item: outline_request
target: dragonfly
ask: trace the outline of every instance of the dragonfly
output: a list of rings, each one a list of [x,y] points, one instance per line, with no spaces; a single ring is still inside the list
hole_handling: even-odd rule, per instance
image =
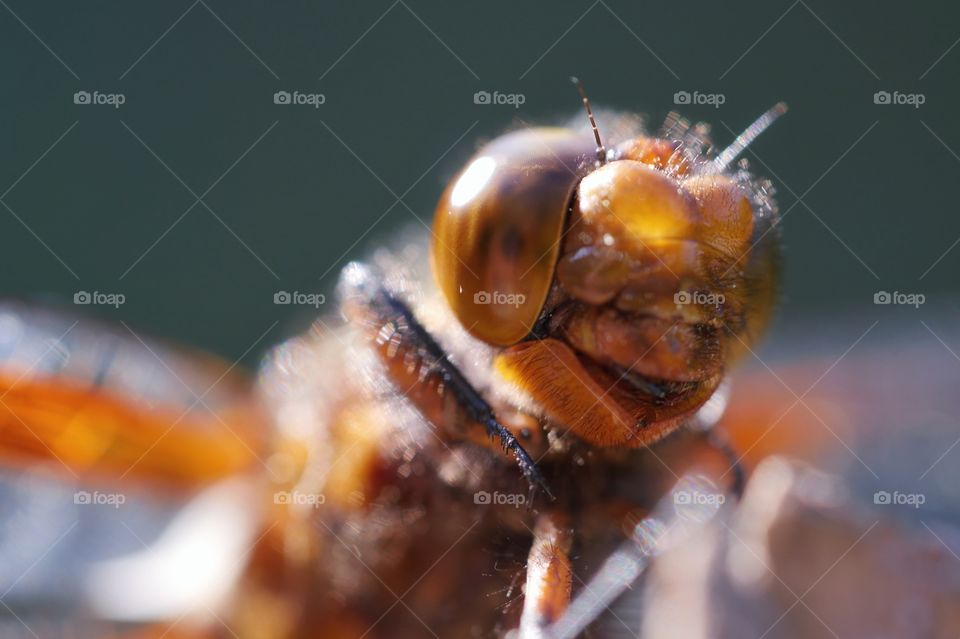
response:
[[[430,234],[409,234],[342,271],[338,290],[340,316],[320,318],[307,332],[272,348],[253,379],[216,358],[47,309],[10,302],[0,310],[0,459],[9,470],[10,590],[10,632],[59,636],[82,619],[85,636],[172,637],[556,637],[602,632],[604,615],[661,553],[657,533],[679,519],[703,526],[743,492],[746,471],[774,452],[812,450],[822,440],[781,438],[756,429],[771,413],[752,389],[768,387],[755,379],[730,385],[734,363],[751,357],[775,309],[780,251],[776,189],[739,157],[750,143],[787,110],[781,103],[764,113],[726,148],[715,149],[707,127],[672,114],[656,134],[637,129],[635,115],[611,116],[607,140],[578,82],[589,126],[523,127],[482,146],[441,195]],[[56,556],[73,555],[46,579],[64,584],[58,595],[29,587],[32,568],[19,553],[30,541],[12,531],[45,529],[32,541]],[[21,506],[39,493],[81,515],[73,521]],[[596,597],[590,580],[603,578],[605,596]],[[62,619],[35,611],[59,608]]]

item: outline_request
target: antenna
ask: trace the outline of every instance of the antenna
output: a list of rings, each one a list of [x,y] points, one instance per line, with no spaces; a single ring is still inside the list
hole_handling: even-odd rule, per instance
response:
[[[583,85],[577,77],[570,77],[571,80],[577,88],[590,121],[597,145],[597,156],[598,160],[601,165],[606,163],[606,150],[602,142],[594,116],[587,96]]]
[[[713,168],[714,172],[722,172],[762,133],[781,116],[787,112],[787,105],[781,101],[775,105],[758,118],[750,125],[725,149],[713,160]]]

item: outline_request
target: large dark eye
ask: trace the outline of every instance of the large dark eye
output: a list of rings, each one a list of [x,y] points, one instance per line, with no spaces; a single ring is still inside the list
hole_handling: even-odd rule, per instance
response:
[[[541,311],[552,282],[561,247],[560,240],[574,188],[589,167],[586,158],[595,151],[591,138],[563,129],[541,128],[523,130],[502,136],[482,149],[452,181],[438,204],[433,225],[432,266],[437,283],[461,324],[471,333],[488,343],[505,346],[518,342],[530,332]]]

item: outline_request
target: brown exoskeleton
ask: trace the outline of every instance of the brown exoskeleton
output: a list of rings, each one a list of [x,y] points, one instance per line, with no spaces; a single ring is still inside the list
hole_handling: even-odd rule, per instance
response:
[[[202,424],[168,440],[167,413],[142,418],[137,436],[124,431],[137,412],[98,385],[76,392],[59,383],[18,389],[20,378],[9,380],[4,445],[8,452],[26,441],[31,455],[60,457],[54,447],[83,440],[87,447],[68,446],[66,464],[116,472],[136,459],[137,474],[189,484],[232,474],[253,458],[264,458],[271,471],[267,522],[228,607],[227,625],[245,637],[542,637],[566,609],[576,580],[621,536],[622,522],[643,511],[665,487],[650,469],[650,446],[690,422],[710,422],[700,415],[737,355],[760,335],[772,308],[777,277],[777,211],[770,186],[732,161],[785,107],[769,110],[726,150],[714,154],[704,130],[673,118],[658,136],[633,136],[606,149],[584,96],[593,132],[559,128],[528,128],[509,133],[484,146],[450,184],[437,206],[428,256],[415,241],[344,268],[339,288],[344,323],[331,329],[322,319],[311,332],[277,347],[263,365],[258,385],[270,428],[257,428],[254,409],[239,410],[226,423],[243,425],[238,438],[204,435]],[[61,412],[30,412],[56,395],[57,405],[75,407],[69,430]],[[44,436],[36,447],[17,424]]]
[[[530,128],[507,134],[484,146],[450,184],[437,205],[429,251],[433,278],[416,268],[426,260],[416,246],[346,267],[339,291],[347,324],[332,335],[320,331],[282,346],[270,359],[261,378],[282,431],[318,433],[287,490],[325,495],[324,509],[302,522],[304,538],[319,530],[304,570],[316,560],[327,576],[302,601],[302,626],[341,636],[492,636],[516,628],[523,639],[540,636],[567,607],[576,570],[571,552],[583,557],[617,537],[624,517],[648,502],[651,490],[644,449],[692,419],[717,389],[729,364],[762,330],[773,304],[777,273],[777,210],[768,184],[731,165],[736,155],[785,108],[778,104],[725,151],[714,156],[702,131],[675,120],[660,137],[633,137],[606,150],[597,131]],[[523,606],[503,612],[500,599],[481,595],[520,592],[516,570],[502,571],[499,565],[526,566]],[[444,601],[473,601],[469,615],[443,606]],[[500,447],[520,466],[515,474]]]

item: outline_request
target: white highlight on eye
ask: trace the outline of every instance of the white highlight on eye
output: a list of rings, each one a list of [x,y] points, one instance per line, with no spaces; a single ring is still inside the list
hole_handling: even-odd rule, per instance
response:
[[[496,166],[496,162],[492,157],[483,156],[474,160],[466,169],[457,181],[451,194],[450,201],[452,206],[459,206],[465,204],[474,198],[484,187],[492,176]]]

